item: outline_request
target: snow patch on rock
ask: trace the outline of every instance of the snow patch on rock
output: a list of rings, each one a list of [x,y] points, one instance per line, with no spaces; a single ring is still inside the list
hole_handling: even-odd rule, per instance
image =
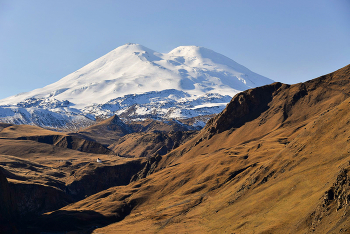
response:
[[[181,46],[176,48],[168,53],[159,53],[138,44],[126,44],[121,46],[56,82],[45,87],[0,100],[0,121],[19,124],[32,124],[42,126],[58,127],[67,126],[78,123],[79,126],[84,126],[94,121],[96,117],[108,117],[116,114],[128,119],[153,118],[157,119],[178,118],[185,118],[218,113],[223,110],[225,106],[235,94],[244,90],[271,83],[274,81],[255,73],[225,56],[203,47],[191,46]]]

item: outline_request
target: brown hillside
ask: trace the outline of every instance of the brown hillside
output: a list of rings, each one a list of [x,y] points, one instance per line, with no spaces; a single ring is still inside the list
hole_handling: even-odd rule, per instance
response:
[[[54,145],[59,147],[71,149],[89,153],[104,154],[110,153],[110,150],[98,143],[93,140],[89,140],[84,138],[80,136],[71,136],[66,133],[55,132],[41,128],[36,126],[22,125],[1,125],[5,127],[0,128],[0,139],[23,140],[28,140]]]
[[[129,126],[120,120],[118,116],[115,115],[98,123],[89,127],[78,132],[79,134],[91,139],[93,139],[98,142],[106,146],[107,146],[113,143],[122,137],[133,132],[133,131],[130,126]],[[71,134],[74,135],[76,134]]]
[[[198,129],[192,129],[194,128],[186,123],[183,123],[179,121],[175,120],[161,121],[160,120],[146,119],[147,120],[137,121],[132,121],[127,124],[132,128],[134,132],[152,132],[156,131],[165,132],[176,132],[181,131],[196,130]]]
[[[160,132],[157,131],[153,132],[145,132],[128,134],[108,147],[116,154],[123,157],[145,157],[149,158],[156,155],[164,155],[182,144],[187,141],[194,136],[198,132],[194,131],[190,131],[164,132]]]
[[[349,205],[350,201],[350,145],[350,65],[335,72],[304,83],[289,85],[276,83],[236,94],[223,112],[210,120],[204,129],[188,141],[181,137],[184,143],[163,156],[151,157],[147,160],[122,158],[114,155],[99,155],[104,164],[96,163],[93,154],[27,140],[20,140],[9,137],[0,141],[1,163],[10,186],[26,183],[37,184],[42,188],[55,189],[52,200],[65,201],[64,195],[77,201],[59,209],[43,206],[30,212],[47,212],[39,216],[33,216],[24,232],[37,232],[115,233],[323,233],[350,233]],[[158,132],[150,134],[124,136],[125,141],[114,145],[115,149],[138,155],[147,147],[157,148]],[[169,134],[158,142],[163,143],[172,138]],[[36,200],[25,203],[26,212]],[[0,134],[7,134],[4,127]]]
[[[0,233],[28,233],[24,228],[32,223],[28,219],[35,218],[43,213],[57,209],[113,186],[126,185],[146,166],[147,160],[143,159],[127,159],[108,154],[100,154],[104,152],[109,153],[109,150],[98,143],[80,138],[70,136],[65,133],[59,133],[32,126],[1,125],[0,136],[0,199],[1,203],[0,212]],[[97,158],[101,159],[102,163],[96,162]]]
[[[42,216],[42,220],[52,224],[56,218],[66,214],[72,224],[87,228],[87,224],[106,225],[107,220],[113,224],[95,230],[94,233],[137,233],[141,232],[154,233],[302,233],[310,232],[323,233],[349,232],[350,228],[347,209],[349,201],[348,174],[350,157],[349,138],[350,100],[349,95],[350,65],[331,74],[307,82],[294,85],[287,85],[278,83],[246,91],[235,96],[222,113],[210,121],[204,130],[191,140],[163,157],[152,174],[126,186],[114,187],[91,196],[83,200]],[[69,227],[62,227],[65,231]],[[77,211],[84,215],[80,216]]]

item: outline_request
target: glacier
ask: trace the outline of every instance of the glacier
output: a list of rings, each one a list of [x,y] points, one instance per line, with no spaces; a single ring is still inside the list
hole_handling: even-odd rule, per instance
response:
[[[180,46],[167,53],[159,53],[138,44],[129,43],[121,46],[52,84],[29,92],[23,93],[0,100],[0,122],[37,125],[42,127],[61,128],[79,128],[91,125],[98,118],[106,118],[116,114],[122,118],[129,120],[146,118],[161,119],[181,119],[213,114],[221,112],[234,95],[247,89],[269,84],[275,81],[253,72],[229,58],[204,47],[192,46]]]

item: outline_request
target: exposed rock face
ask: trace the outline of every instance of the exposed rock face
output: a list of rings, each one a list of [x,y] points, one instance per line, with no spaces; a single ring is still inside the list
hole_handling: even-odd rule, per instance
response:
[[[95,193],[99,192],[114,186],[126,185],[129,184],[133,176],[139,172],[145,165],[145,160],[133,160],[120,165],[108,166],[98,166],[94,163],[90,163],[74,172],[75,173],[71,176],[73,181],[67,184],[66,189],[66,193],[73,197],[76,200],[80,200]]]
[[[14,195],[14,201],[16,205],[18,213],[20,218],[22,218],[39,215],[46,212],[53,210],[58,209],[74,201],[70,196],[66,194],[62,191],[56,188],[50,186],[46,186],[37,184],[19,183],[10,183],[10,188]]]
[[[319,204],[316,208],[314,212],[306,219],[306,226],[310,228],[308,229],[313,232],[322,230],[322,229],[332,233],[338,233],[343,232],[348,233],[350,230],[350,226],[347,221],[350,216],[349,212],[350,202],[350,183],[349,168],[341,170],[332,186],[325,192]],[[339,220],[336,222],[332,223],[332,220]],[[335,216],[339,216],[342,218],[337,217]]]
[[[146,163],[143,169],[141,170],[131,178],[131,181],[136,181],[146,177],[155,172],[156,169],[160,160],[161,160],[161,156],[157,155],[157,156],[149,158]]]
[[[208,123],[205,128],[208,132],[208,137],[214,134],[218,134],[231,128],[238,128],[245,123],[255,119],[262,113],[269,108],[268,104],[272,101],[273,97],[283,85],[277,82],[272,84],[245,91],[235,95],[231,101],[223,111],[215,117],[211,119]]]

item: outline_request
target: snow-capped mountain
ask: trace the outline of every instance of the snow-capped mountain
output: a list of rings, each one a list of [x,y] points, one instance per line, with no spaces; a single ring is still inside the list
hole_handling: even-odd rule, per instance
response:
[[[126,44],[115,49],[107,54],[56,82],[45,87],[0,100],[0,121],[19,124],[33,124],[41,126],[62,127],[69,125],[89,125],[98,117],[107,117],[115,114],[132,119],[148,117],[164,119],[169,118],[185,118],[208,114],[219,113],[236,93],[251,88],[271,83],[274,81],[255,73],[222,55],[206,48],[194,46],[181,46],[176,48],[168,53],[159,53],[138,44]]]

